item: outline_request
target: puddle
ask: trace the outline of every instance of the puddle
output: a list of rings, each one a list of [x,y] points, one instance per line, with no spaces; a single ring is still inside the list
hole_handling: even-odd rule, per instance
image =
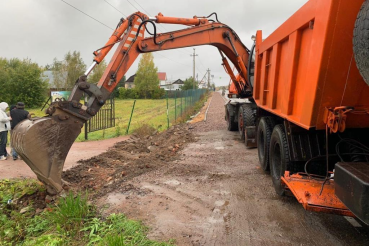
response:
[[[163,183],[171,186],[177,186],[181,184],[179,181],[175,180],[169,180]]]
[[[117,205],[122,204],[125,199],[126,199],[126,195],[119,193],[113,193],[109,194],[105,202],[113,205]]]
[[[219,200],[220,201],[216,201],[214,205],[217,207],[223,207],[224,205],[224,207],[228,205],[229,203],[229,201]]]
[[[214,193],[222,195],[229,195],[231,192],[224,190],[213,190],[213,194]]]

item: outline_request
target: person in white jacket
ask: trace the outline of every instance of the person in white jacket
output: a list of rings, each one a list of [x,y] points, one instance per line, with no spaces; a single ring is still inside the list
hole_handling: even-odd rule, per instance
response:
[[[6,148],[7,140],[7,136],[8,132],[11,128],[10,122],[11,118],[6,114],[6,109],[8,108],[8,104],[5,102],[1,102],[0,105],[0,161],[8,159],[7,158],[8,154]]]

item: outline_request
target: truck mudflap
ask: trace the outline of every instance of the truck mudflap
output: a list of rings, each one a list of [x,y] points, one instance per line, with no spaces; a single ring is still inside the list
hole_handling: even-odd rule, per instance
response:
[[[336,186],[335,193],[338,198],[352,211],[355,216],[368,225],[369,223],[369,163],[363,162],[342,162],[335,165],[335,180]]]
[[[341,215],[355,217],[355,216],[342,202],[335,194],[335,184],[333,180],[327,180],[324,185],[321,195],[320,193],[324,180],[318,180],[309,178],[306,174],[300,173],[290,175],[289,171],[286,171],[284,177],[281,178],[281,182],[282,182],[286,185],[286,189],[291,191],[298,201],[298,202],[302,204],[305,209],[310,211]]]
[[[257,147],[256,132],[256,126],[246,126],[245,129],[245,144],[247,148],[255,148]]]

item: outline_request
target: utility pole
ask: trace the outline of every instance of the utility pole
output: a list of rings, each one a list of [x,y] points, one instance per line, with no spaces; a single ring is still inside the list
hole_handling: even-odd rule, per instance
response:
[[[209,90],[210,88],[210,70],[209,67],[207,71],[208,73],[208,86],[207,86]]]
[[[193,89],[195,89],[195,80],[196,82],[195,77],[195,57],[199,55],[195,54],[195,48],[193,48],[193,52],[194,51],[193,55],[189,55],[192,56],[193,56],[193,78],[194,82],[193,85]]]

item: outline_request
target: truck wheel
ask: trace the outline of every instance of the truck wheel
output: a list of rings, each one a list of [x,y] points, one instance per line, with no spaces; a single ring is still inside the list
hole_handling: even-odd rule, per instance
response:
[[[226,116],[227,124],[227,129],[230,131],[237,131],[238,126],[237,122],[235,122],[236,115],[232,112],[230,112],[234,110],[232,106],[228,105],[227,106]]]
[[[281,178],[284,174],[286,170],[288,170],[290,165],[289,162],[289,151],[288,146],[287,139],[283,125],[276,125],[271,136],[269,157],[270,163],[270,171],[274,187],[277,194],[281,196],[285,195],[285,185],[281,183]]]
[[[361,7],[355,24],[353,42],[354,55],[358,69],[365,82],[369,85],[369,71],[368,67],[369,61],[369,38],[368,40],[369,34],[369,0],[366,0]]]
[[[255,120],[256,122],[255,115],[255,106],[251,104],[244,104],[239,108],[238,119],[238,128],[241,139],[241,140],[245,140],[245,131],[246,127],[250,126],[254,126],[256,125]]]
[[[262,117],[260,121],[258,126],[257,133],[257,141],[258,151],[259,161],[261,166],[264,171],[268,171],[269,169],[269,150],[271,135],[273,130],[274,124],[272,117]]]

